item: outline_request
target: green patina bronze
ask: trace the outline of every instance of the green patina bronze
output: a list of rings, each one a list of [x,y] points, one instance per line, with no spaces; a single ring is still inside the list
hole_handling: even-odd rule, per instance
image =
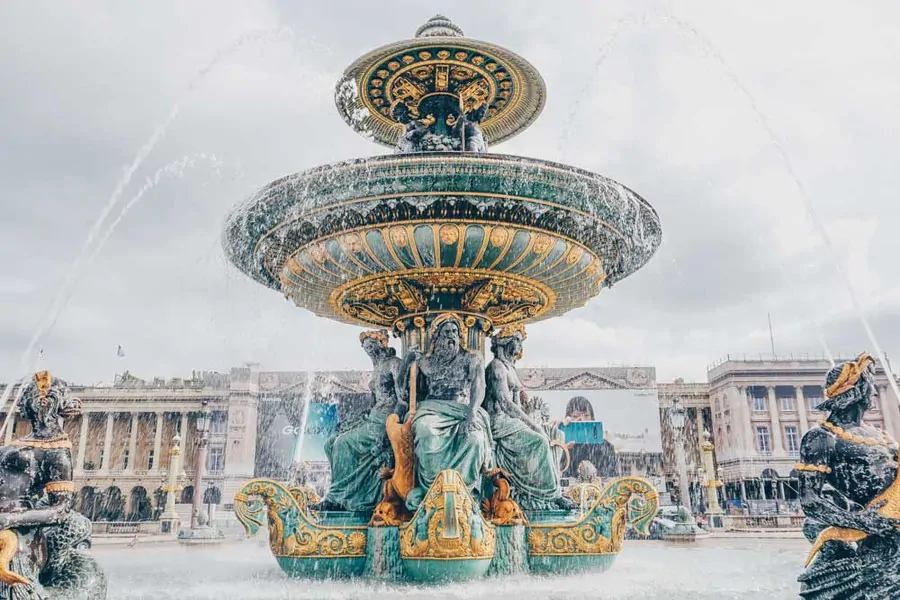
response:
[[[272,182],[229,214],[223,240],[227,257],[244,273],[318,316],[380,329],[362,334],[361,343],[373,361],[373,409],[346,421],[327,447],[333,482],[324,499],[265,480],[249,481],[235,498],[236,513],[251,534],[267,521],[272,552],[285,572],[301,577],[368,577],[429,583],[528,572],[549,573],[608,568],[620,550],[627,522],[644,534],[656,513],[656,492],[640,478],[615,479],[578,506],[560,490],[559,463],[563,450],[558,433],[526,404],[514,365],[525,337],[524,324],[558,316],[578,307],[648,263],[661,242],[661,225],[655,210],[635,192],[608,178],[573,167],[531,158],[487,153],[488,147],[518,134],[537,118],[547,97],[544,82],[530,62],[506,49],[468,38],[445,17],[437,16],[421,27],[413,39],[379,47],[348,67],[334,94],[339,113],[354,130],[396,150],[396,154],[325,165]],[[402,360],[389,347],[388,331],[401,340]],[[493,362],[484,366],[485,337],[492,336]]]

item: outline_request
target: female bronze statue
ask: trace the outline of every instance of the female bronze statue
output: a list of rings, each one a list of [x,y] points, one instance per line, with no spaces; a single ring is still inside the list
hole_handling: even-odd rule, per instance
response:
[[[807,519],[804,532],[813,544],[806,571],[799,577],[802,597],[808,599],[847,599],[886,600],[900,598],[900,484],[897,477],[898,443],[884,432],[863,423],[863,416],[872,405],[872,397],[878,393],[874,383],[874,360],[867,354],[862,354],[858,359],[832,368],[825,377],[826,399],[817,409],[828,412],[827,419],[805,433],[801,445],[801,463],[795,466],[800,475],[801,504]]]
[[[499,331],[492,339],[492,351],[495,357],[489,364],[486,370],[487,391],[485,397],[485,409],[490,416],[496,466],[508,476],[513,488],[513,496],[523,509],[575,508],[575,504],[561,493],[559,474],[550,445],[550,440],[541,426],[530,419],[519,404],[521,393],[524,388],[515,370],[515,362],[521,355],[526,332],[523,326],[512,326]]]
[[[374,397],[374,406],[353,428],[337,436],[328,455],[332,471],[332,483],[322,502],[309,506],[313,510],[334,510],[367,511],[372,510],[381,498],[383,482],[379,476],[380,470],[391,462],[392,456],[386,435],[385,423],[389,414],[397,414],[402,418],[407,408],[404,394],[399,386],[401,361],[389,344],[388,334],[384,331],[365,331],[360,336],[361,345],[371,359],[374,367],[370,388]]]
[[[81,410],[80,401],[68,394],[68,386],[64,381],[53,378],[48,371],[37,372],[23,390],[19,403],[19,413],[31,423],[31,433],[0,449],[0,537],[2,545],[0,556],[11,558],[6,564],[0,564],[0,598],[47,598],[61,593],[62,597],[101,599],[106,597],[106,581],[101,570],[90,557],[78,555],[73,547],[90,536],[90,522],[83,516],[70,510],[75,490],[72,475],[71,443],[62,427],[63,420],[77,416]]]

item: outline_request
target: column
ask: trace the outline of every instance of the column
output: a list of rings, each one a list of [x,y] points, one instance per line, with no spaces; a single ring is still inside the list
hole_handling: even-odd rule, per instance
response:
[[[125,471],[127,473],[133,473],[136,460],[136,449],[137,435],[139,424],[139,413],[135,412],[131,412],[131,429],[128,450],[128,462]]]
[[[159,472],[159,466],[163,459],[161,455],[161,451],[162,431],[164,423],[164,414],[160,412],[155,412],[155,432],[153,452],[153,461],[150,473],[154,474]]]
[[[82,412],[76,463],[74,467],[74,473],[79,474],[83,473],[83,469],[86,450],[87,438],[89,427],[90,413]]]
[[[900,402],[893,392],[891,386],[885,386],[881,396],[881,404],[883,413],[890,415],[890,421],[892,429],[890,431],[891,435],[896,438],[900,438]],[[886,418],[885,426],[888,427]]]
[[[768,392],[768,409],[770,417],[771,427],[771,434],[773,455],[778,456],[783,455],[783,448],[782,433],[780,423],[780,417],[779,413],[780,409],[776,396],[775,387],[771,386],[767,388]]]
[[[795,386],[795,397],[796,407],[799,419],[800,427],[800,434],[801,438],[805,434],[809,427],[808,425],[807,410],[802,386]]]
[[[784,481],[780,479],[778,481],[778,499],[782,501],[784,501],[785,500]]]
[[[734,452],[732,456],[737,457],[742,453],[746,456],[748,453],[751,457],[755,452],[755,438],[751,423],[751,414],[745,387],[742,386],[737,388],[739,398],[737,415],[740,419],[741,425],[736,426],[733,433],[736,433],[739,426],[743,432],[743,440],[741,440],[741,446],[742,452]]]
[[[5,433],[4,445],[8,446],[11,444],[16,421],[15,408],[11,406],[10,409],[12,413],[10,417],[8,426]]]
[[[185,447],[188,430],[188,412],[182,412],[181,414],[180,429],[179,433],[180,437],[180,447],[181,455],[185,457]]]
[[[697,448],[701,450],[698,454],[698,465],[703,463],[702,447],[705,442],[703,420],[703,411],[702,407],[695,408],[696,422]]]
[[[108,472],[109,470],[114,421],[114,413],[108,411],[107,415],[107,419],[103,451],[103,456],[100,468],[101,472]]]
[[[884,422],[884,430],[890,433],[896,429],[896,425],[893,413],[890,411],[893,394],[889,395],[890,391],[888,386],[878,386],[878,397],[873,399],[873,404],[879,407],[882,413],[882,417]]]
[[[740,495],[742,503],[742,505],[745,505],[747,501],[747,495],[745,481],[746,480],[742,479],[740,481]]]

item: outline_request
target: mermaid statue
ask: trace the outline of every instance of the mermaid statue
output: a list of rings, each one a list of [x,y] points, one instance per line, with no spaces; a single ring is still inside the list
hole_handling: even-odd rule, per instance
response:
[[[490,416],[496,466],[504,472],[510,481],[514,499],[524,510],[536,510],[557,508],[572,509],[576,506],[571,500],[562,495],[558,468],[551,450],[550,441],[543,428],[526,415],[519,402],[523,388],[515,369],[515,361],[522,356],[522,345],[527,335],[523,325],[506,327],[492,337],[491,350],[495,357],[486,368],[486,382],[485,409]]]
[[[827,418],[804,435],[800,448],[801,463],[795,467],[800,474],[801,505],[806,516],[803,532],[813,544],[805,570],[800,576],[801,598],[818,600],[846,599],[889,600],[900,598],[900,484],[898,480],[898,444],[886,433],[864,423],[863,418],[877,392],[874,380],[874,360],[865,352],[855,360],[834,367],[827,373],[825,381],[825,400],[817,408],[828,413]]]
[[[74,548],[91,538],[91,523],[87,518],[71,509],[74,492],[71,443],[62,427],[63,420],[77,417],[81,411],[81,401],[69,395],[67,383],[42,370],[22,390],[18,407],[19,413],[31,423],[31,433],[8,446],[0,447],[0,600],[65,598],[95,600],[106,599],[106,578],[95,560]]]
[[[310,506],[310,510],[359,511],[371,511],[381,498],[383,483],[379,477],[381,470],[390,466],[393,455],[388,444],[385,425],[388,415],[396,414],[402,419],[407,409],[405,395],[399,386],[402,362],[396,355],[395,350],[389,347],[389,339],[386,331],[364,331],[360,336],[361,345],[374,364],[370,388],[374,398],[374,405],[366,415],[355,422],[352,428],[340,434],[329,446],[328,458],[331,464],[332,476],[331,486],[322,501]]]

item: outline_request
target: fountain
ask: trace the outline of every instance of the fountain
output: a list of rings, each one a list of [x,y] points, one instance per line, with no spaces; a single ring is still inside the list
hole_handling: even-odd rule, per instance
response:
[[[289,575],[334,578],[360,577],[435,582],[523,572],[552,573],[608,569],[621,548],[627,523],[645,535],[657,510],[657,492],[639,476],[614,479],[592,493],[585,509],[562,495],[547,434],[520,410],[521,387],[514,366],[526,337],[524,324],[566,314],[639,269],[652,257],[662,239],[658,216],[648,203],[627,187],[597,174],[533,158],[487,153],[487,148],[519,134],[539,116],[547,93],[538,71],[523,58],[499,46],[468,38],[448,19],[438,15],[419,28],[415,38],[383,46],[359,58],[345,72],[336,89],[336,107],[353,130],[397,152],[318,167],[271,183],[229,214],[224,235],[225,253],[240,270],[318,316],[377,329],[363,333],[359,341],[373,362],[373,411],[338,436],[330,448],[334,484],[321,501],[311,490],[264,479],[249,480],[235,496],[235,512],[251,535],[267,521],[272,554]],[[485,337],[492,336],[493,362],[484,370]],[[401,341],[402,359],[389,346],[388,330]]]

